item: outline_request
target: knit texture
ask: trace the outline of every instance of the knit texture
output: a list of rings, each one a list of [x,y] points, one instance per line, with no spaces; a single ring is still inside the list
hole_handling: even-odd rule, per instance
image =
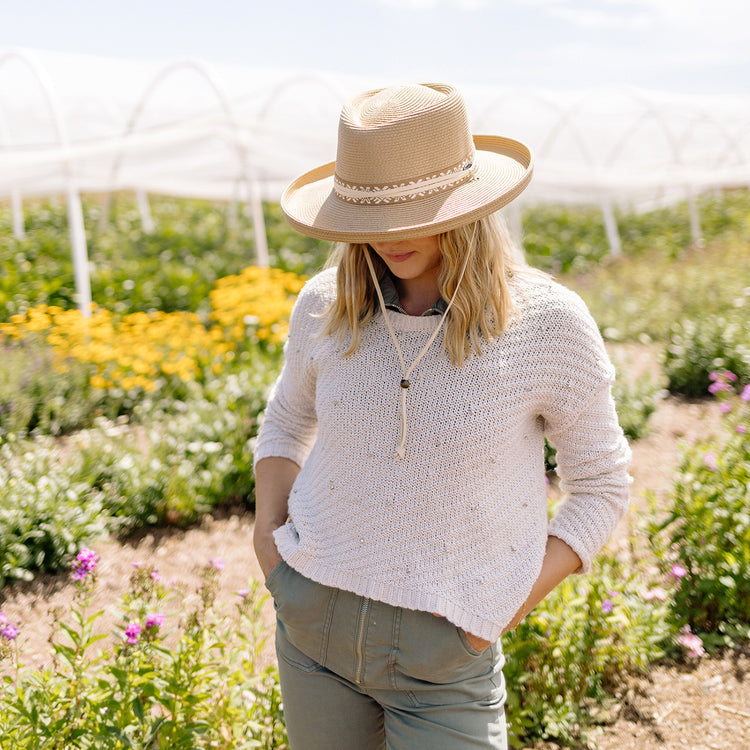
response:
[[[437,613],[477,636],[494,641],[525,601],[541,569],[548,534],[561,538],[578,553],[587,572],[594,554],[604,545],[627,506],[629,449],[618,423],[610,391],[614,372],[593,319],[578,296],[553,281],[521,273],[510,284],[518,312],[504,334],[460,367],[453,366],[443,348],[442,331],[414,372],[408,392],[408,435],[404,459],[394,458],[399,438],[400,363],[381,314],[362,327],[359,347],[352,356],[343,357],[348,345],[321,334],[324,313],[336,293],[335,268],[311,279],[300,294],[292,314],[284,368],[271,393],[254,458],[285,456],[302,467],[289,498],[289,522],[274,533],[279,552],[292,567],[313,580],[398,606]],[[415,317],[387,311],[409,367],[441,319],[435,316]],[[558,471],[566,497],[549,523],[544,468],[544,436],[557,448]]]

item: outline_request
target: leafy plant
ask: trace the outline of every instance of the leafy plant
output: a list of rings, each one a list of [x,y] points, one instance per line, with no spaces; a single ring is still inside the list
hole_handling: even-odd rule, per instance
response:
[[[611,341],[669,341],[674,323],[685,319],[700,320],[709,314],[733,319],[739,308],[746,307],[750,288],[750,267],[747,263],[747,245],[750,234],[746,237],[738,230],[704,247],[684,251],[676,258],[657,251],[605,261],[584,276],[566,276],[562,281],[580,293],[589,307],[605,338]]]
[[[510,723],[509,731],[513,747],[523,747],[537,739],[546,739],[575,747],[584,740],[585,726],[591,724],[597,707],[607,703],[621,687],[626,674],[645,671],[650,664],[664,655],[663,643],[671,633],[666,600],[649,594],[653,584],[637,570],[628,570],[611,558],[603,556],[590,576],[572,576],[558,586],[515,630],[505,635],[503,641],[506,663],[504,670],[508,686],[507,712]]]
[[[119,605],[122,625],[115,634],[94,634],[94,625],[103,612],[89,613],[96,582],[97,555],[91,550],[81,549],[73,564],[78,596],[69,614],[58,613],[59,631],[52,640],[55,657],[54,666],[36,672],[22,666],[13,652],[1,687],[0,718],[4,750],[65,749],[107,750],[228,747],[282,749],[287,747],[276,668],[260,669],[259,658],[264,636],[261,613],[264,598],[257,583],[238,593],[234,614],[224,613],[215,602],[221,562],[212,560],[202,570],[195,606],[188,605],[179,588],[166,588],[151,566],[136,566],[129,588]],[[94,648],[96,643],[108,640],[106,651]],[[11,633],[15,641],[22,623]]]
[[[711,372],[721,369],[731,370],[745,382],[750,382],[750,329],[747,323],[750,316],[750,293],[743,296],[734,310],[728,315],[706,315],[697,319],[684,319],[673,326],[670,339],[664,353],[664,368],[670,391],[688,396],[699,397],[708,393]]]
[[[695,632],[711,634],[703,639],[710,646],[732,642],[731,634],[745,638],[750,637],[750,486],[750,385],[745,385],[740,396],[734,395],[735,374],[725,371],[713,374],[712,389],[721,399],[726,414],[726,436],[722,442],[699,442],[685,449],[672,492],[671,505],[668,516],[658,529],[665,537],[664,543],[672,553],[676,562],[686,571],[683,584],[675,595],[673,616],[679,626],[686,624]]]
[[[102,535],[106,526],[102,494],[88,484],[81,481],[70,468],[60,463],[50,439],[36,442],[40,449],[32,451],[24,450],[24,445],[13,440],[0,445],[0,586],[13,579],[31,579],[35,570],[60,570],[74,551],[83,543]]]
[[[104,411],[105,406],[102,392],[90,387],[89,382],[91,371],[87,365],[69,358],[62,360],[57,359],[49,348],[31,336],[22,341],[14,342],[0,340],[0,439],[11,434],[22,436],[30,434],[43,434],[60,435],[91,424],[93,416]]]
[[[649,426],[649,419],[656,409],[659,401],[663,398],[665,392],[660,386],[657,378],[647,373],[643,373],[633,379],[624,375],[617,378],[613,386],[613,397],[616,403],[618,418],[624,433],[630,440],[636,440],[648,434]]]

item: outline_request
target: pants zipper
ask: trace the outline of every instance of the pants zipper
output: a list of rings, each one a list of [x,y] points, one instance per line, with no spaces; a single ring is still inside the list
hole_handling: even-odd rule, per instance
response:
[[[363,597],[360,607],[355,644],[355,653],[356,659],[354,680],[356,684],[361,684],[363,675],[364,663],[364,640],[366,621],[370,606],[372,600]]]

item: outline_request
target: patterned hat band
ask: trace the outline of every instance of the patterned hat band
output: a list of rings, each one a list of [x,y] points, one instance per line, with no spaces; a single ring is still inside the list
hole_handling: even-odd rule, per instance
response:
[[[287,186],[281,198],[281,208],[293,228],[318,239],[355,243],[398,240],[439,234],[488,216],[519,196],[529,183],[533,172],[533,156],[523,143],[503,136],[472,134],[465,102],[459,91],[449,84],[428,83],[397,85],[361,93],[343,105],[339,120],[336,158],[300,175]]]
[[[371,205],[389,204],[413,201],[454,187],[469,181],[473,178],[476,170],[474,163],[475,158],[473,153],[456,165],[434,175],[394,185],[375,186],[371,185],[357,185],[344,182],[335,174],[333,189],[337,197],[348,203]]]

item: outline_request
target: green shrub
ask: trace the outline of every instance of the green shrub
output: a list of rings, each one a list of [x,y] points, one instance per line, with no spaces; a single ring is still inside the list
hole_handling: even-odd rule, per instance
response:
[[[645,671],[651,663],[664,655],[663,643],[671,633],[665,601],[645,595],[651,584],[639,571],[628,570],[613,560],[603,556],[590,576],[572,576],[562,583],[514,630],[503,637],[503,646],[506,657],[505,675],[508,686],[507,710],[512,747],[523,747],[537,739],[553,740],[567,746],[576,746],[585,739],[585,726],[591,723],[592,714],[621,688],[626,674]]]
[[[94,416],[105,411],[104,394],[89,386],[91,371],[89,365],[69,359],[61,363],[56,360],[50,348],[30,338],[22,341],[4,341],[0,337],[0,439],[10,434],[21,436],[32,434],[60,435],[91,424]]]
[[[227,219],[227,206],[206,201],[152,197],[151,206],[155,227],[151,233],[145,232],[132,198],[116,196],[110,219],[101,226],[101,203],[88,197],[83,203],[91,274],[90,279],[92,298],[98,304],[119,313],[159,310],[166,312],[181,310],[208,312],[208,291],[218,278],[238,272],[254,260],[252,227],[243,213],[238,211],[236,224]],[[26,207],[26,237],[18,241],[9,229],[0,233],[0,321],[31,306],[45,304],[69,309],[76,306],[74,276],[65,204],[46,202]],[[0,222],[9,227],[9,211],[0,209]]]
[[[686,574],[674,598],[674,618],[678,625],[688,624],[695,632],[710,634],[704,639],[709,647],[731,641],[731,635],[750,638],[750,434],[750,386],[745,386],[740,397],[733,395],[734,375],[719,373],[714,375],[712,390],[721,397],[723,409],[727,410],[725,439],[720,442],[699,442],[685,449],[673,489],[668,517],[660,528],[665,538],[664,543]]]
[[[135,415],[139,421],[97,419],[95,426],[56,443],[46,437],[24,442],[13,437],[0,446],[0,586],[7,580],[32,577],[37,570],[58,570],[74,548],[92,541],[106,531],[121,533],[140,526],[191,523],[220,505],[240,503],[252,508],[254,503],[253,447],[259,413],[264,405],[266,391],[277,370],[259,359],[254,367],[209,380],[205,384],[189,383],[189,400],[143,404]]]
[[[608,252],[608,245],[600,209],[593,207],[574,208],[555,205],[539,205],[525,212],[523,216],[523,244],[526,257],[530,264],[554,273],[577,273],[584,272],[602,259]]]
[[[649,419],[655,410],[659,401],[663,396],[664,392],[649,375],[642,375],[633,384],[623,380],[617,380],[613,387],[613,393],[617,407],[618,419],[625,435],[632,440],[637,440],[647,435],[649,430]]]
[[[664,369],[670,391],[693,397],[705,396],[710,384],[710,373],[725,368],[737,374],[743,382],[750,382],[750,328],[747,323],[750,318],[750,294],[739,298],[739,303],[729,315],[708,315],[695,319],[684,319],[673,326],[664,356]]]
[[[0,445],[0,586],[13,579],[31,579],[36,570],[59,570],[80,546],[101,535],[105,531],[106,521],[101,493],[78,479],[70,467],[62,463],[51,441],[38,439],[31,451],[27,445],[12,440]]]
[[[52,641],[55,657],[54,666],[36,671],[21,666],[19,650],[7,648],[8,637],[0,636],[6,643],[6,665],[0,664],[0,726],[4,750],[66,750],[73,747],[88,750],[119,750],[140,748],[192,750],[211,747],[280,749],[288,747],[281,708],[281,698],[276,667],[259,668],[259,656],[264,637],[261,610],[264,599],[256,582],[239,594],[234,613],[227,614],[216,603],[220,562],[216,561],[202,568],[201,583],[195,597],[185,598],[181,588],[165,588],[149,565],[135,568],[129,589],[118,606],[122,623],[115,634],[94,636],[94,625],[103,612],[89,613],[98,559],[91,550],[82,549],[74,561],[77,591],[76,602],[69,613],[57,613],[59,628]],[[11,631],[13,644],[18,642],[16,627],[22,632],[22,622]],[[106,651],[94,645],[106,638]]]
[[[275,373],[272,367],[257,365],[255,370],[247,369],[210,380],[204,386],[195,382],[187,384],[188,398],[184,401],[165,400],[153,405],[144,404],[135,414],[141,425],[101,423],[97,430],[79,433],[73,440],[80,479],[103,493],[103,506],[113,519],[112,529],[168,523],[185,525],[222,504],[241,503],[253,508],[254,476],[252,470],[252,451],[258,416],[264,405],[266,392]]]
[[[738,230],[703,248],[694,248],[674,258],[659,252],[606,260],[584,276],[567,276],[562,280],[584,298],[606,339],[613,341],[641,340],[647,342],[669,340],[673,324],[685,318],[699,320],[707,315],[735,317],[739,308],[747,305],[750,286],[750,266],[747,262],[748,241]]]

